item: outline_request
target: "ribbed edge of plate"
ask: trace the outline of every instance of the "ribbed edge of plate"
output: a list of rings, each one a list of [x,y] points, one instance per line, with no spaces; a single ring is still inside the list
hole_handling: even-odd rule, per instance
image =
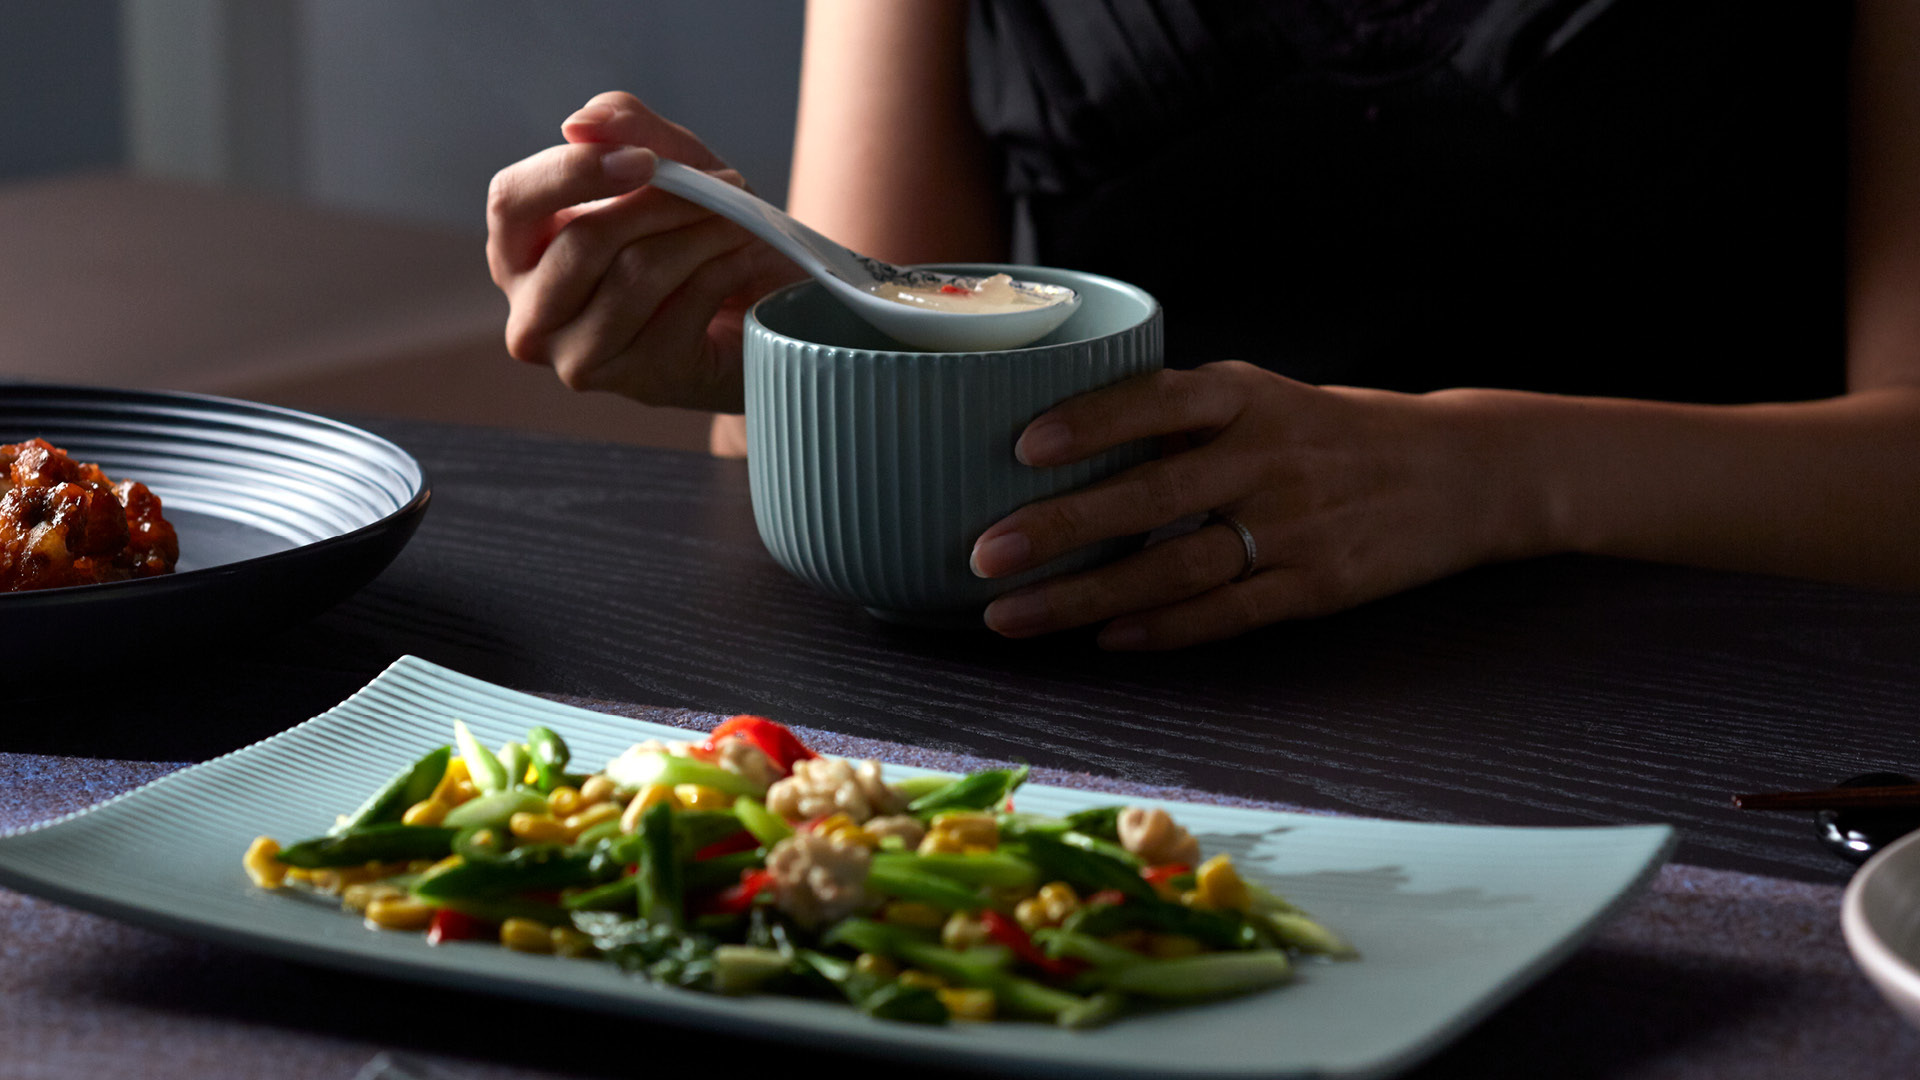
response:
[[[289,409],[200,395],[0,382],[0,444],[40,436],[81,460],[99,462],[114,479],[132,478],[147,484],[169,509],[193,510],[244,523],[301,544],[347,534],[393,515],[417,498],[426,484],[420,464],[393,443],[349,425]]]

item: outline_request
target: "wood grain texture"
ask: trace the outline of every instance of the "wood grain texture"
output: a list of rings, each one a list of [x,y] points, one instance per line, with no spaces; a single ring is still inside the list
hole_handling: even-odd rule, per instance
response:
[[[816,593],[772,563],[753,528],[745,464],[692,454],[424,423],[368,422],[424,462],[434,491],[433,509],[411,545],[373,586],[315,622],[228,656],[94,679],[77,723],[6,725],[0,750],[176,760],[209,756],[279,730],[332,704],[405,652],[519,689],[727,712],[750,711],[850,734],[1357,814],[1507,826],[1671,822],[1683,831],[1680,862],[1836,883],[1852,868],[1815,846],[1809,817],[1734,811],[1733,792],[1819,788],[1864,771],[1920,769],[1920,597],[1630,563],[1568,558],[1488,568],[1328,619],[1273,627],[1221,645],[1160,656],[1105,656],[1083,635],[1010,643],[983,632],[907,631]]]

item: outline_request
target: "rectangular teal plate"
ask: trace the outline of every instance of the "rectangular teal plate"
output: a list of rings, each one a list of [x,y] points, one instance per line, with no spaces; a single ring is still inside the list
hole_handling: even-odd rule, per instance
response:
[[[150,927],[334,967],[826,1047],[1006,1073],[1156,1077],[1382,1077],[1404,1070],[1445,1044],[1568,955],[1657,868],[1674,839],[1668,826],[1549,829],[1471,827],[1314,816],[1196,804],[1163,804],[1198,835],[1205,852],[1230,852],[1241,868],[1346,935],[1363,954],[1357,962],[1304,964],[1293,984],[1242,998],[1137,1016],[1094,1031],[1074,1032],[1023,1023],[929,1027],[877,1021],[831,1003],[769,997],[727,998],[650,985],[604,964],[522,954],[471,942],[431,948],[420,935],[368,931],[359,920],[298,894],[255,889],[241,869],[241,857],[254,835],[269,834],[285,842],[317,834],[400,767],[448,739],[452,718],[464,719],[484,741],[497,745],[543,723],[564,735],[579,762],[597,764],[644,738],[685,739],[686,731],[577,709],[503,689],[408,656],[339,706],[288,731],[61,819],[0,837],[0,885]],[[1115,801],[1098,793],[1029,786],[1018,795],[1023,811],[1061,813]]]

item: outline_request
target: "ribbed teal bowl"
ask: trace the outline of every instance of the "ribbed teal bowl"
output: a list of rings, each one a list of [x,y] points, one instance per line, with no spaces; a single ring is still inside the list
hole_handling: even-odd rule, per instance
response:
[[[1073,490],[1149,459],[1156,451],[1149,442],[1131,444],[1067,467],[1032,469],[1014,459],[1014,443],[1029,421],[1066,398],[1163,366],[1161,310],[1149,293],[1098,275],[1047,268],[959,265],[939,268],[968,275],[1005,271],[1025,279],[1067,285],[1082,293],[1082,307],[1052,335],[1024,349],[982,353],[909,352],[868,326],[813,282],[795,285],[762,299],[746,319],[745,380],[751,497],[758,529],[773,558],[805,581],[894,621],[932,625],[978,623],[978,611],[994,596],[1042,577],[1089,568],[1133,548],[1136,539],[1120,539],[1089,547],[1012,578],[982,580],[967,565],[973,543],[986,528],[1021,505]]]

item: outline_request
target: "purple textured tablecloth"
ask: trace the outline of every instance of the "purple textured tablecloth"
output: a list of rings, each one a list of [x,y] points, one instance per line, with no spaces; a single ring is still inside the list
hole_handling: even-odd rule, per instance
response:
[[[619,1038],[605,1038],[609,1021],[515,1001],[359,978],[151,932],[0,889],[0,1078],[64,1080],[94,1076],[352,1078],[381,1051],[393,1051],[421,1067],[474,1077],[625,1076],[677,1063],[714,1070],[712,1039],[698,1032],[616,1021]],[[1570,960],[1414,1073],[1412,1077],[1596,1077],[1667,1080],[1920,1076],[1920,1033],[1906,1027],[1853,967],[1839,932],[1840,888],[1674,865]],[[171,771],[178,765],[0,754],[0,832],[92,805]],[[823,751],[958,771],[990,762],[803,729],[810,743]],[[1234,805],[1270,805],[1037,769],[1035,782]],[[711,727],[711,714],[558,698],[572,704],[690,728]],[[778,1045],[727,1040],[736,1060],[781,1052]]]

